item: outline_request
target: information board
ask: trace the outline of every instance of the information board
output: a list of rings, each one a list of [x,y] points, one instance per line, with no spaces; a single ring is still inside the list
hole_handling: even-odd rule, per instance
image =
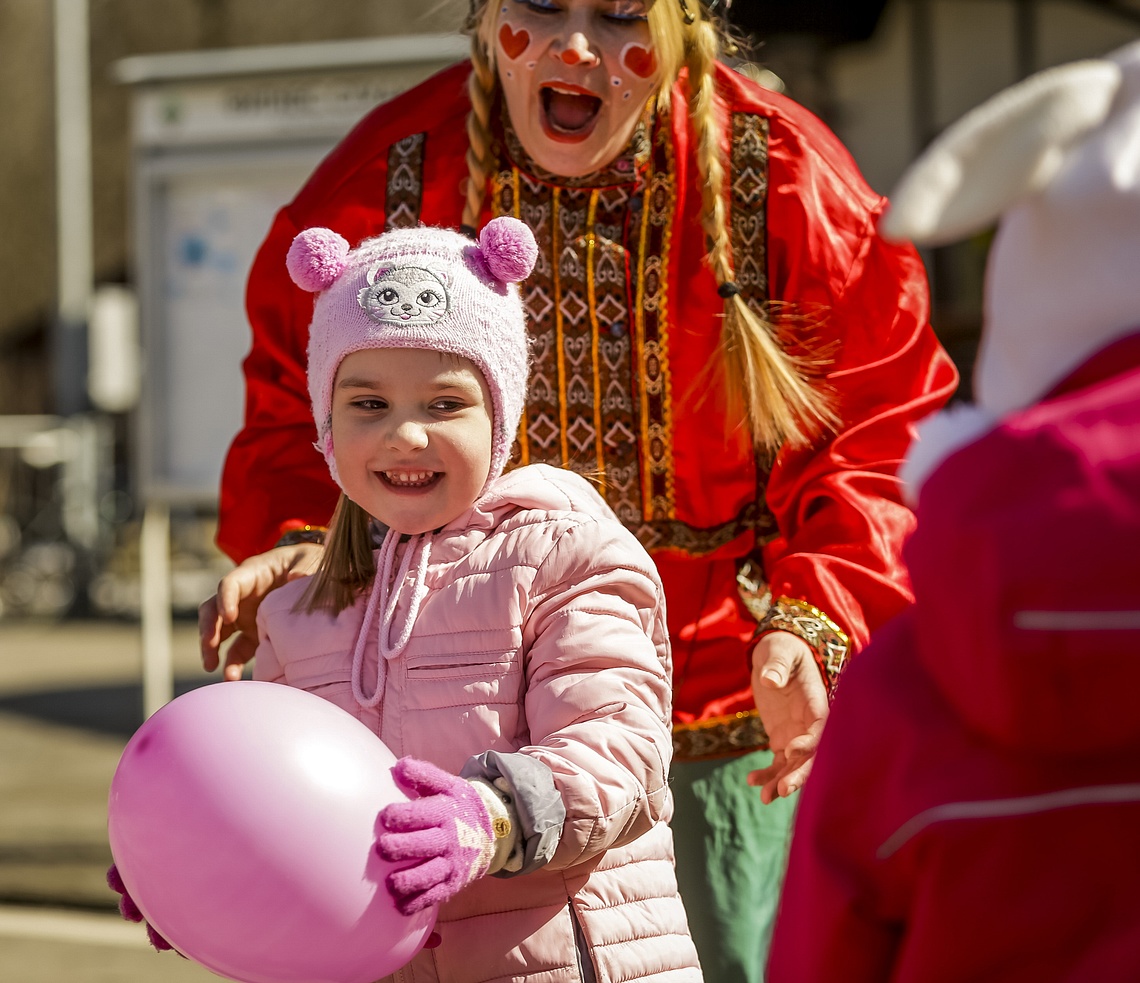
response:
[[[150,228],[146,234],[148,281],[141,298],[144,356],[143,396],[139,424],[139,457],[144,497],[207,504],[215,500],[225,452],[242,419],[244,392],[241,364],[250,346],[250,333],[244,310],[244,289],[252,259],[278,208],[290,199],[320,158],[320,151],[261,154],[212,155],[199,160],[165,160],[148,164],[145,184]]]
[[[419,36],[406,38],[207,53],[185,53],[129,59],[119,64],[119,78],[135,87],[132,101],[134,161],[134,249],[143,349],[143,375],[136,444],[139,490],[144,501],[207,506],[215,505],[224,455],[242,420],[244,393],[241,365],[251,343],[244,307],[245,284],[252,260],[277,210],[290,200],[319,161],[346,131],[370,109],[462,57],[468,42],[459,36]]]

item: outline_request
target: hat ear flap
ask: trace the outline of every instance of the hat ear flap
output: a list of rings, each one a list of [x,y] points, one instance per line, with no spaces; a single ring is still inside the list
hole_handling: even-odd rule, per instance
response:
[[[1001,214],[1025,197],[1043,188],[1056,174],[1073,144],[1107,117],[1122,80],[1121,68],[1109,61],[1086,60],[1043,71],[998,94],[954,123],[907,169],[890,198],[890,208],[878,228],[886,238],[936,246],[967,236],[994,223]]]
[[[338,278],[345,268],[349,245],[343,237],[327,228],[310,228],[299,233],[293,240],[286,257],[286,267],[295,285],[309,292],[318,292],[327,288]]]

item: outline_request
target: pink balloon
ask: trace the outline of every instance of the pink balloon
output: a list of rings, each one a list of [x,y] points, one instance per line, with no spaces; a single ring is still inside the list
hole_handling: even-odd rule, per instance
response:
[[[403,966],[420,950],[435,923],[435,907],[407,917],[397,911],[383,882],[393,867],[374,852],[378,813],[387,804],[407,798],[391,779],[392,753],[365,725],[319,696],[279,684],[243,681],[211,684],[178,697],[147,720],[126,746],[110,788],[108,823],[111,852],[128,891],[150,923],[180,952],[218,974],[246,983],[371,983]]]

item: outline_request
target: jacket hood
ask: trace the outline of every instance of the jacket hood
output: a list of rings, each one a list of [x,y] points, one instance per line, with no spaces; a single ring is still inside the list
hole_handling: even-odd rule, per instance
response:
[[[1043,753],[1109,751],[1140,743],[1140,715],[1135,712],[1129,665],[1140,644],[1140,445],[1140,335],[1110,347],[1077,373],[1079,388],[1062,391],[1031,409],[1009,416],[978,439],[952,453],[925,480],[918,499],[916,531],[904,549],[914,588],[919,659],[968,727],[1002,746]]]

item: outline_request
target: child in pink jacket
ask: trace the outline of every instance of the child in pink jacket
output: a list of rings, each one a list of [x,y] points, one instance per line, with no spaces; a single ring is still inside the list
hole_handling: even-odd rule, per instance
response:
[[[412,800],[386,808],[379,817],[377,850],[401,865],[386,886],[405,913],[439,903],[438,947],[423,950],[396,978],[411,981],[700,981],[701,975],[674,877],[669,792],[671,664],[662,591],[652,560],[586,481],[572,473],[535,464],[502,475],[523,413],[528,357],[524,312],[515,283],[531,271],[537,252],[530,230],[512,218],[488,223],[477,243],[453,232],[424,228],[390,232],[355,248],[327,228],[302,231],[288,254],[289,271],[298,286],[317,293],[310,335],[308,380],[321,451],[343,492],[320,570],[270,594],[261,605],[255,677],[300,687],[323,696],[362,720],[400,758],[393,772]]]

